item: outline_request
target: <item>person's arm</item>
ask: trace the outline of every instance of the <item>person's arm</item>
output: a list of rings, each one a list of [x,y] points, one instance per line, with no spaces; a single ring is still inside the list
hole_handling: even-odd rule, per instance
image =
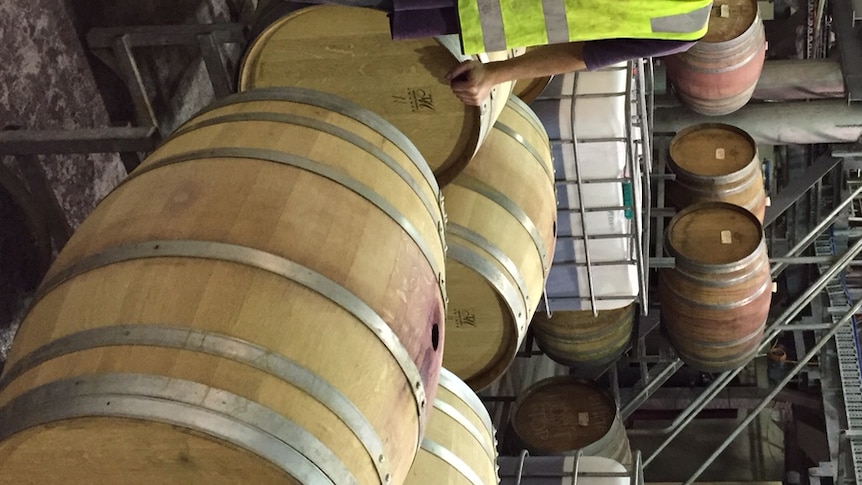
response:
[[[688,50],[697,41],[687,41],[656,39],[605,39],[582,42],[544,46],[531,49],[524,55],[503,61],[484,64],[474,61],[467,61],[452,69],[447,77],[456,96],[468,105],[477,105],[487,96],[494,85],[504,82],[527,78],[533,78],[560,74],[582,70],[597,70],[624,61],[644,57],[656,57],[670,55]]]
[[[464,103],[470,105],[479,105],[489,94],[494,85],[505,82],[522,79],[549,76],[582,70],[587,68],[583,58],[583,42],[549,45],[531,49],[523,55],[511,59],[483,64],[477,61],[465,61],[451,70],[446,76],[455,95]]]

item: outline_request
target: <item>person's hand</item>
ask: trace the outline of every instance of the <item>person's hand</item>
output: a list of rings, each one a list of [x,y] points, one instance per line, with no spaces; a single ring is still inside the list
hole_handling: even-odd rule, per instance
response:
[[[478,106],[488,97],[495,84],[488,66],[477,61],[469,60],[463,62],[448,72],[446,78],[450,83],[453,93],[464,103],[468,105]]]

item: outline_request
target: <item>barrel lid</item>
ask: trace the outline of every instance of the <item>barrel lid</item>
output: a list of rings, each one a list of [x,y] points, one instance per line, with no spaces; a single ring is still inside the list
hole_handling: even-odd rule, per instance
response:
[[[527,323],[525,317],[516,315],[525,313],[523,295],[514,283],[507,279],[502,270],[469,242],[447,232],[448,246],[446,264],[447,286],[451,292],[446,319],[446,337],[444,346],[443,365],[474,390],[484,389],[505,372],[511,363],[523,338]]]
[[[735,205],[719,202],[708,202],[692,205],[676,214],[668,225],[665,243],[668,250],[673,256],[698,264],[719,265],[730,265],[741,261],[749,257],[757,251],[763,239],[762,227],[756,217],[746,209]]]
[[[745,32],[755,21],[758,11],[758,6],[756,0],[715,0],[711,12],[707,34],[703,37],[702,42],[722,42],[737,38]]]
[[[669,153],[671,160],[671,168],[676,172],[677,168],[698,176],[717,177],[731,174],[743,170],[752,163],[756,156],[756,145],[752,137],[744,131],[734,126],[718,123],[705,123],[688,127],[682,130],[675,135],[670,144]]]
[[[258,88],[296,86],[343,97],[381,116],[413,141],[443,186],[466,166],[484,134],[485,125],[492,119],[486,108],[465,105],[452,95],[444,74],[459,63],[460,53],[452,52],[447,44],[434,38],[425,38],[391,42],[388,17],[382,10],[336,5],[313,5],[286,15],[268,26],[249,46],[240,67],[238,90],[245,91]]]
[[[592,382],[567,376],[559,376],[543,380],[528,389],[516,402],[512,420],[513,429],[529,449],[546,453],[561,453],[585,447],[599,440],[609,432],[617,414],[616,404],[610,396]]]

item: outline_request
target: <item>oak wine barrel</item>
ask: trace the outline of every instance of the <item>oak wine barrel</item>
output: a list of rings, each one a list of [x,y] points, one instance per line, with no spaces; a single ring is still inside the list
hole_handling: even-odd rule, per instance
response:
[[[528,104],[532,103],[545,89],[551,81],[554,76],[544,76],[540,77],[520,79],[515,82],[511,93],[523,101]],[[527,48],[524,53],[529,52],[532,48]]]
[[[704,201],[723,201],[743,207],[751,212],[762,222],[766,212],[766,196],[761,165],[755,141],[748,133],[734,126],[716,123],[693,125],[677,133],[671,141],[669,148],[668,167],[676,176],[675,181],[668,181],[666,187],[668,200],[679,209]]]
[[[250,45],[240,68],[239,91],[262,87],[297,86],[335,94],[348,99],[383,117],[412,140],[432,168],[441,185],[448,183],[464,168],[486,137],[510,94],[513,82],[499,84],[481,107],[465,106],[452,92],[444,74],[464,59],[456,36],[392,41],[387,13],[375,9],[329,5],[318,5],[291,12],[269,25]],[[504,59],[515,54],[508,51],[481,56],[482,61]]]
[[[342,99],[301,89],[259,90],[223,98],[181,128],[93,210],[57,258],[18,333],[0,384],[0,468],[4,477],[26,477],[34,483],[93,483],[93,476],[117,484],[133,475],[136,481],[164,484],[211,483],[315,483],[401,483],[414,459],[437,385],[445,317],[443,216],[437,184],[416,148],[388,122]]]
[[[719,202],[704,202],[685,208],[672,218],[666,230],[665,247],[675,260],[675,268],[661,269],[659,282],[662,320],[670,341],[683,361],[695,368],[709,372],[723,372],[741,367],[753,358],[761,342],[771,302],[771,280],[769,262],[762,227],[754,215],[740,206]]]
[[[763,67],[766,51],[765,31],[756,0],[715,0],[710,17],[708,33],[686,52],[666,57],[667,76],[675,88],[677,96],[692,110],[705,115],[719,116],[734,112],[746,104],[752,96]]]
[[[579,449],[584,456],[598,456],[611,459],[631,467],[632,457],[627,436],[614,399],[594,382],[570,376],[558,376],[541,380],[529,388],[516,400],[511,413],[512,442],[510,447],[515,454],[521,449],[526,449],[533,455],[574,455]]]
[[[525,334],[527,326],[541,296],[544,282],[552,260],[555,241],[556,206],[549,142],[544,129],[530,109],[517,98],[511,98],[486,142],[461,175],[443,189],[448,217],[446,230],[449,309],[447,316],[447,341],[443,365],[477,391],[490,384],[508,368]]]
[[[610,364],[619,358],[629,345],[634,325],[635,305],[630,304],[617,309],[600,310],[597,317],[590,311],[556,311],[549,318],[545,312],[537,312],[531,324],[533,335],[540,349],[554,361],[573,368],[590,369]]]
[[[451,485],[495,485],[499,483],[495,431],[488,412],[479,398],[464,382],[444,368],[441,372],[437,397],[430,415],[428,427],[420,449],[407,477],[404,485],[425,485],[435,483]]]
[[[552,77],[553,76],[543,76],[545,77],[532,78],[517,80],[513,87],[512,94],[516,96],[524,102],[529,104],[538,98],[550,82]]]

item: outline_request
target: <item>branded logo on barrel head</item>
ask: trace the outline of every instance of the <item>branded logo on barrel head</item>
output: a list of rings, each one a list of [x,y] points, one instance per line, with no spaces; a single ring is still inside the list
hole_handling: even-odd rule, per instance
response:
[[[449,313],[450,319],[458,329],[467,326],[476,328],[476,315],[468,310],[453,309]]]
[[[392,95],[393,101],[397,104],[410,105],[412,112],[423,111],[434,111],[435,109],[433,98],[430,89],[422,88],[406,88],[406,95]]]

